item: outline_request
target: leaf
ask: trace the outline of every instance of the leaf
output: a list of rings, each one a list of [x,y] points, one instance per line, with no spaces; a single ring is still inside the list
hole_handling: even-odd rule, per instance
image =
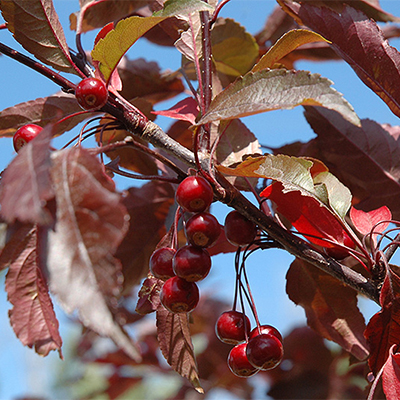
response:
[[[54,127],[57,133],[60,134],[71,129],[87,118],[87,114],[83,113],[81,108],[77,102],[74,96],[63,93],[59,93],[52,96],[41,98],[18,104],[12,107],[4,109],[0,114],[0,137],[12,136],[18,128],[28,123],[33,123],[43,127],[50,123],[54,123],[63,118],[72,114],[79,113],[79,114],[69,118]]]
[[[43,356],[47,356],[51,350],[58,350],[62,359],[61,347],[63,343],[58,330],[59,326],[48,291],[47,284],[37,263],[38,259],[37,246],[37,232],[35,228],[24,226],[17,234],[20,239],[16,245],[12,244],[10,249],[3,251],[1,258],[3,263],[9,264],[9,269],[6,276],[5,285],[9,300],[14,307],[9,312],[11,326],[23,345],[34,348],[37,353]]]
[[[143,315],[156,311],[160,305],[159,292],[163,284],[163,281],[149,274],[143,283],[138,294],[138,301],[135,310],[137,313]]]
[[[133,187],[128,189],[124,194],[123,203],[128,211],[130,218],[129,228],[116,253],[116,257],[121,261],[124,278],[124,292],[129,291],[133,286],[138,284],[142,278],[147,275],[149,268],[149,260],[158,243],[166,233],[166,220],[169,214],[170,208],[174,203],[174,190],[170,184],[152,181],[140,187]]]
[[[382,383],[384,392],[387,400],[396,400],[400,398],[400,353],[395,353],[394,349],[398,346],[394,344],[390,349],[389,356],[384,366],[382,374]]]
[[[176,104],[167,110],[161,111],[153,111],[153,114],[166,116],[170,118],[177,119],[190,122],[191,124],[195,124],[195,120],[199,112],[199,108],[198,104],[195,99],[191,97],[187,97]]]
[[[338,280],[316,268],[297,258],[291,265],[286,277],[287,281],[286,290],[290,298],[296,305],[300,305],[305,309],[308,325],[325,338],[333,341],[337,343],[360,360],[365,360],[368,356],[368,348],[365,339],[363,335],[365,327],[364,318],[357,306],[357,295],[356,291],[342,284]]]
[[[195,356],[190,334],[188,318],[188,314],[184,313],[176,314],[171,313],[165,309],[161,304],[157,311],[157,329],[158,339],[161,351],[168,364],[183,377],[189,380],[191,384],[197,392],[204,393],[199,380]]]
[[[55,228],[48,233],[48,251],[47,258],[48,280],[50,289],[56,296],[67,313],[77,310],[80,319],[84,325],[101,335],[109,337],[132,358],[136,360],[140,359],[138,351],[124,330],[114,319],[111,304],[120,293],[121,285],[121,276],[120,265],[112,256],[127,231],[127,211],[121,203],[121,198],[115,191],[114,182],[103,172],[103,168],[97,158],[82,148],[78,147],[53,153],[51,173],[54,184],[57,206],[57,218]]]
[[[376,234],[382,233],[389,225],[390,221],[392,217],[390,210],[385,206],[383,206],[378,209],[367,212],[362,211],[357,209],[353,207],[350,210],[350,218],[353,224],[358,231],[363,235],[369,234],[372,230]]]
[[[9,224],[17,220],[25,223],[29,222],[41,225],[49,225],[53,222],[54,218],[51,211],[47,207],[49,201],[54,198],[54,194],[49,169],[51,165],[50,158],[50,144],[52,136],[52,126],[48,125],[35,138],[21,149],[19,153],[3,173],[0,183],[0,194],[1,214]]]
[[[307,108],[305,114],[307,120],[318,137],[309,144],[300,154],[318,158],[328,165],[333,173],[350,189],[357,201],[357,208],[367,211],[375,209],[385,205],[390,209],[396,219],[400,219],[400,205],[397,199],[400,195],[400,127],[392,127],[388,125],[382,125],[367,119],[361,120],[361,127],[357,127],[351,124],[335,112],[321,108]]]
[[[80,33],[84,33],[94,29],[101,28],[110,22],[117,21],[133,13],[134,11],[147,5],[150,2],[147,0],[91,0],[87,1],[81,1],[81,8],[80,12],[77,12],[70,15],[70,30],[76,30]]]
[[[400,281],[399,268],[394,266],[390,266],[387,271],[380,295],[380,300],[381,310],[372,317],[369,322],[365,331],[365,336],[370,349],[370,357],[368,361],[370,369],[376,376],[389,357],[389,351],[392,346],[400,344]]]
[[[242,26],[232,19],[225,19],[219,18],[213,27],[211,33],[211,41],[213,61],[218,72],[235,77],[243,75],[249,71],[254,64],[259,54],[259,48],[257,43],[253,36],[247,32]]]
[[[215,8],[201,0],[167,0],[164,4],[164,8],[161,10],[153,14],[154,17],[166,17],[180,15],[187,15],[193,13],[193,12],[208,11],[212,12]]]
[[[29,52],[42,62],[60,71],[77,74],[81,76],[79,71],[71,59],[63,30],[51,0],[31,0],[28,2],[24,0],[1,0],[0,5],[3,17],[7,23],[7,28],[12,32],[15,39]]]
[[[269,49],[267,53],[263,55],[256,65],[252,68],[252,72],[254,72],[269,68],[273,68],[274,64],[276,63],[292,51],[302,45],[315,42],[329,42],[324,38],[320,35],[314,32],[308,30],[302,29],[296,29],[290,31],[286,33]]]
[[[305,71],[289,71],[282,69],[264,70],[253,73],[251,72],[239,78],[214,98],[207,113],[196,123],[200,125],[219,120],[238,118],[263,112],[281,109],[290,109],[299,105],[319,105],[339,112],[352,123],[357,125],[359,120],[350,104],[344,99],[341,94],[331,87],[332,82],[316,74],[311,74]]]
[[[285,8],[296,15],[303,23],[329,40],[336,51],[354,70],[362,81],[384,101],[395,115],[400,116],[400,94],[399,85],[393,84],[400,81],[400,71],[398,67],[400,60],[400,53],[393,47],[389,45],[375,21],[368,19],[364,13],[347,6],[339,14],[328,7],[318,7],[308,3],[297,4],[287,0],[279,0],[285,3]]]
[[[97,43],[91,53],[93,61],[99,63],[99,70],[103,75],[104,79],[108,82],[114,70],[123,56],[136,41],[145,33],[153,27],[165,19],[167,17],[147,17],[143,18],[134,16],[133,17],[127,18],[118,22],[115,28],[109,32],[106,36]]]
[[[157,103],[174,97],[186,90],[181,79],[174,74],[167,71],[161,71],[159,65],[155,62],[149,62],[141,58],[140,59],[130,60],[124,57],[118,66],[118,70],[123,83],[123,88],[121,93],[126,99],[131,100],[139,97],[145,99],[153,105]]]

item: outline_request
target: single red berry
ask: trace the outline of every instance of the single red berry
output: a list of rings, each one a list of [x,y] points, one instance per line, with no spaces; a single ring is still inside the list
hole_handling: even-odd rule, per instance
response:
[[[211,205],[213,198],[213,190],[211,186],[206,179],[200,176],[189,176],[182,181],[179,185],[176,192],[176,200],[179,205],[186,211],[191,212],[200,212],[204,211]]]
[[[350,255],[350,253],[346,248],[338,247],[340,246],[336,246],[334,247],[326,248],[325,251],[329,256],[335,259],[340,260],[344,259]],[[356,245],[354,242],[347,233],[344,233],[343,245],[352,249],[356,249]]]
[[[189,282],[179,277],[175,276],[170,278],[165,282],[160,291],[160,301],[166,309],[173,313],[186,313],[191,311],[197,306],[199,299],[199,290],[197,286],[194,282]]]
[[[270,325],[260,325],[260,328],[256,327],[252,330],[249,336],[249,340],[256,336],[262,334],[268,334],[274,336],[278,338],[281,343],[283,340],[281,333],[274,327]]]
[[[16,132],[13,137],[13,145],[16,152],[18,152],[22,147],[28,143],[33,139],[41,132],[43,128],[35,124],[28,124],[19,128]]]
[[[253,366],[249,361],[247,357],[246,352],[247,343],[245,342],[239,344],[232,348],[228,356],[228,365],[233,374],[239,377],[249,377],[256,374],[259,370],[259,368]]]
[[[275,368],[282,361],[283,355],[283,346],[281,341],[275,336],[268,334],[262,334],[254,337],[248,341],[246,350],[246,354],[249,361],[254,367],[264,370]]]
[[[94,110],[98,109],[102,107],[106,104],[108,97],[108,91],[104,82],[99,79],[90,77],[84,79],[76,86],[75,93],[76,98],[79,104],[83,109],[88,110]]]
[[[255,238],[257,234],[257,226],[253,222],[249,220],[240,213],[235,210],[229,213],[226,217],[225,222],[225,234],[228,241],[233,244],[238,246],[242,246],[250,244]]]
[[[166,280],[174,276],[173,265],[173,258],[177,250],[168,247],[164,247],[158,249],[153,252],[150,258],[150,264],[149,262],[150,271],[155,277],[159,279]]]
[[[250,322],[248,318],[244,313],[233,310],[222,313],[218,319],[215,327],[217,336],[222,342],[230,344],[237,344],[246,340],[246,332],[248,337],[250,333]]]
[[[194,214],[186,223],[185,228],[186,237],[189,243],[195,246],[206,248],[207,247],[211,247],[217,240],[221,232],[221,228],[216,218],[212,214],[205,212]]]
[[[173,259],[173,269],[176,275],[190,282],[200,281],[208,275],[211,267],[211,258],[207,250],[190,245],[186,245],[178,249]]]

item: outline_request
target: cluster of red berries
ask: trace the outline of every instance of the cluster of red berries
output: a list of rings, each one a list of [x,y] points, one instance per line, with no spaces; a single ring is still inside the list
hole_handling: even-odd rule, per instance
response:
[[[206,179],[200,176],[190,176],[181,182],[177,189],[176,200],[184,212],[194,213],[185,224],[185,232],[188,243],[177,250],[167,247],[157,249],[150,258],[150,271],[155,277],[165,281],[160,292],[160,300],[166,309],[173,313],[184,313],[192,311],[197,305],[199,300],[199,289],[195,282],[202,280],[207,276],[211,268],[211,258],[206,248],[214,245],[220,234],[221,229],[216,217],[205,211],[210,206],[213,199],[213,189]]]
[[[228,365],[231,371],[238,377],[249,377],[255,374],[261,370],[267,370],[277,367],[282,360],[283,354],[282,336],[279,331],[270,325],[264,325],[258,326],[250,331],[250,322],[248,318],[244,313],[232,310],[221,314],[216,323],[216,333],[218,337],[222,342],[234,345],[229,354],[228,359]]]

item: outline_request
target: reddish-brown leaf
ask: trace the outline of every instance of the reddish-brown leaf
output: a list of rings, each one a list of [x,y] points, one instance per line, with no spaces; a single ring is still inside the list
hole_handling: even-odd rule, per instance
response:
[[[87,114],[82,113],[82,111],[74,96],[63,93],[59,93],[52,96],[41,98],[18,104],[12,107],[4,109],[0,114],[0,137],[12,136],[19,127],[29,123],[33,123],[43,127],[50,123],[54,123],[62,118],[76,113],[80,113],[62,122],[54,127],[55,133],[60,134],[71,129],[83,120],[87,118]]]
[[[42,130],[38,136],[21,149],[19,153],[7,168],[3,174],[0,185],[0,195],[1,213],[7,222],[11,223],[16,220],[44,225],[48,225],[52,223],[53,219],[53,215],[46,206],[48,201],[54,197],[51,179],[49,171],[50,165],[50,143],[52,135],[52,126],[47,126]]]
[[[79,75],[79,71],[73,62],[70,55],[69,50],[60,21],[51,0],[31,0],[27,2],[24,0],[1,0],[0,5],[2,14],[7,23],[8,29],[12,32],[15,39],[28,51],[45,64],[49,65],[57,70],[72,73]]]
[[[61,358],[62,339],[59,334],[58,327],[59,326],[48,291],[48,287],[38,263],[37,230],[26,226],[19,231],[19,241],[6,246],[2,253],[1,259],[3,263],[10,264],[5,283],[8,299],[14,307],[9,312],[10,322],[17,336],[21,340],[22,344],[34,349],[39,355],[46,356],[51,350],[58,350]]]
[[[297,258],[292,264],[287,274],[287,285],[286,290],[291,300],[305,309],[308,324],[322,336],[337,343],[360,360],[366,359],[368,355],[368,350],[366,341],[363,335],[365,327],[364,319],[357,306],[357,293],[352,289],[340,283],[333,277]]]
[[[354,70],[362,81],[384,100],[394,114],[400,117],[400,94],[399,85],[395,83],[400,81],[400,53],[393,47],[388,44],[376,22],[370,19],[362,12],[346,5],[340,13],[326,7],[319,7],[306,2],[299,4],[289,0],[280,0],[284,5],[285,9],[296,16],[306,25],[332,42],[332,46],[338,53]]]
[[[72,148],[53,153],[51,173],[54,184],[57,206],[57,218],[54,230],[49,231],[47,262],[50,289],[57,297],[67,312],[77,311],[83,324],[101,335],[109,337],[132,358],[139,359],[138,351],[127,334],[115,319],[110,305],[120,293],[122,280],[120,263],[112,256],[127,231],[128,214],[122,203],[120,195],[116,193],[114,183],[105,173],[98,159],[82,148]]]
[[[391,266],[387,269],[387,273],[381,291],[380,298],[380,302],[382,309],[371,318],[368,324],[365,332],[365,336],[369,345],[371,354],[368,361],[371,371],[376,375],[385,363],[389,356],[389,351],[392,346],[400,344],[400,282],[399,267]]]
[[[150,313],[156,311],[160,304],[159,293],[161,288],[163,284],[163,281],[154,277],[154,276],[149,275],[144,281],[138,294],[138,300],[137,305],[135,311],[142,315]]]
[[[189,380],[192,385],[199,393],[204,393],[200,384],[197,365],[190,333],[189,326],[188,314],[184,313],[178,314],[174,314],[167,311],[161,304],[157,311],[157,329],[160,348],[163,355],[170,366],[183,377]]]
[[[301,154],[316,157],[328,165],[331,172],[350,189],[357,202],[357,208],[367,211],[375,209],[385,205],[390,209],[396,219],[400,219],[400,204],[398,200],[400,193],[400,127],[396,126],[382,125],[370,120],[362,120],[362,127],[357,127],[349,123],[336,113],[319,107],[306,109],[305,116],[318,137],[309,143],[306,149],[301,150]]]
[[[390,350],[389,356],[387,360],[383,369],[382,376],[382,383],[384,392],[387,400],[398,400],[400,397],[400,353],[395,353],[394,349],[398,346],[393,345]]]
[[[124,197],[123,202],[128,211],[130,218],[129,229],[124,239],[116,252],[116,257],[121,261],[123,270],[124,280],[124,291],[129,290],[133,285],[138,284],[143,277],[147,275],[148,271],[149,259],[157,244],[166,233],[165,222],[171,206],[174,202],[174,191],[172,187],[169,183],[162,183],[153,181],[139,188],[132,187],[124,193]]]

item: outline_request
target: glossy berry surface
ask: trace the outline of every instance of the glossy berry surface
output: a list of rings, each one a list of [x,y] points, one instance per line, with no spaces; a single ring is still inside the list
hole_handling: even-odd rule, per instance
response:
[[[253,222],[249,220],[237,211],[235,210],[229,213],[226,217],[225,222],[225,234],[228,241],[233,244],[237,246],[242,246],[250,244],[255,238],[257,234],[257,226]]]
[[[170,278],[165,282],[160,291],[160,301],[167,310],[173,313],[182,313],[189,312],[197,306],[199,299],[199,290],[196,284],[192,282],[189,282],[179,277],[175,276]]]
[[[205,212],[194,214],[186,223],[185,228],[185,232],[188,242],[194,246],[203,247],[203,248],[210,247],[216,242],[221,232],[221,228],[216,218],[212,214]]]
[[[102,107],[106,104],[108,97],[108,92],[106,86],[103,81],[99,79],[90,77],[82,80],[76,87],[75,92],[75,96],[79,104],[83,109],[88,110],[94,110],[98,109]]]
[[[283,355],[283,346],[280,340],[275,336],[267,334],[262,334],[254,337],[248,341],[246,350],[246,354],[249,361],[254,367],[264,370],[275,368],[282,361]]]
[[[249,377],[256,374],[259,370],[259,368],[253,366],[249,361],[246,354],[247,343],[241,343],[232,348],[228,356],[228,365],[233,374],[239,377]]]
[[[249,336],[249,340],[250,339],[260,334],[268,334],[277,337],[280,342],[284,341],[283,340],[281,333],[274,327],[270,325],[260,325],[260,329],[257,327],[252,330]]]
[[[150,271],[155,277],[159,279],[166,280],[175,275],[173,269],[173,258],[177,250],[168,247],[164,247],[158,249],[153,252],[150,258],[150,264],[149,262]]]
[[[246,340],[246,331],[248,337],[250,333],[250,322],[247,316],[240,312],[234,310],[230,310],[222,313],[218,319],[215,328],[217,337],[224,343],[233,344],[237,344]]]
[[[198,281],[204,279],[208,274],[211,268],[211,258],[208,252],[202,248],[196,247],[189,244],[178,249],[173,259],[173,270],[176,275],[190,282]]]
[[[337,247],[326,248],[325,250],[327,254],[328,255],[333,258],[339,260],[341,260],[349,256],[350,254],[348,250],[337,246]],[[343,245],[352,249],[355,249],[356,246],[352,239],[351,239],[345,232],[343,241]]]
[[[182,181],[179,185],[176,192],[176,200],[179,205],[186,211],[191,212],[202,212],[206,210],[211,204],[213,199],[213,191],[211,186],[206,179],[200,176],[189,176]]]
[[[41,132],[43,128],[35,124],[28,124],[19,128],[16,132],[13,137],[13,145],[16,152],[17,152],[24,146],[32,140]]]

